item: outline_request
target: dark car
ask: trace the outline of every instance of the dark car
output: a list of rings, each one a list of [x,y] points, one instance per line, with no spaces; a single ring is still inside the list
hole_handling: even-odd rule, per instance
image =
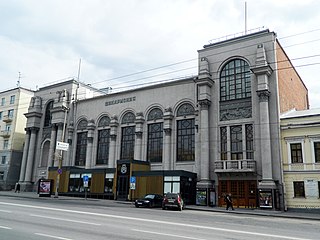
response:
[[[164,196],[162,204],[162,208],[163,210],[169,208],[175,208],[179,210],[180,211],[185,208],[185,205],[183,200],[180,194],[178,193],[168,193]]]
[[[135,207],[160,207],[162,206],[163,196],[158,194],[147,194],[143,198],[135,200]]]

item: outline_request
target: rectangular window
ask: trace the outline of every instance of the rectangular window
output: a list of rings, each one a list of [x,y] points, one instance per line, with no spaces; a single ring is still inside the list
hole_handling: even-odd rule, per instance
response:
[[[14,111],[15,110],[11,109],[9,110],[8,111],[8,116],[9,118],[13,118]]]
[[[291,163],[303,163],[302,152],[302,147],[301,143],[292,143],[290,144],[291,156]]]
[[[129,127],[124,127],[122,128],[121,145],[121,150],[120,159],[125,159],[130,160],[134,159],[134,154],[135,136],[135,127],[133,126],[127,126]]]
[[[0,181],[3,180],[4,180],[4,172],[2,171],[0,171]]]
[[[3,149],[8,149],[9,144],[9,140],[4,140],[3,145]]]
[[[240,125],[236,126],[234,126],[230,127],[230,131],[231,147],[231,160],[239,160],[243,159],[243,155],[242,138],[242,126]]]
[[[227,127],[221,127],[220,130],[221,147],[221,160],[227,160]]]
[[[104,129],[98,131],[98,144],[97,157],[96,164],[108,164],[109,151],[110,135],[110,129]]]
[[[10,97],[10,104],[14,104],[15,100],[15,95],[14,95]]]
[[[2,112],[0,112],[0,120],[2,120]]]
[[[246,159],[254,159],[253,150],[253,125],[251,124],[247,124],[246,126],[245,124],[246,134]]]
[[[177,161],[194,161],[195,157],[195,120],[193,119],[183,119],[185,120],[181,120],[177,121]]]
[[[149,124],[148,127],[148,132],[147,151],[147,158],[149,162],[162,162],[163,142],[163,123],[157,123],[153,124]]]
[[[320,163],[320,142],[314,142],[314,149],[315,161],[316,163]]]
[[[298,182],[293,182],[294,190],[294,197],[305,197],[305,195],[304,182],[302,181],[296,181]]]
[[[6,156],[2,156],[1,160],[1,164],[6,164]]]
[[[113,190],[114,174],[108,173],[105,175],[105,188],[104,192],[107,193],[112,193],[113,191]]]
[[[78,166],[85,166],[86,160],[87,141],[87,132],[79,132],[81,133],[77,133],[77,139],[76,154],[75,165]]]
[[[2,98],[1,101],[1,106],[4,106],[5,104],[5,98]]]
[[[11,131],[11,124],[6,124],[5,129],[5,131]]]

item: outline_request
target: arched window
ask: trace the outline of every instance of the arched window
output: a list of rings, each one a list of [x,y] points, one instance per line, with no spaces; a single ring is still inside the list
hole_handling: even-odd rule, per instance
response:
[[[159,108],[153,108],[149,113],[147,119],[149,121],[154,121],[149,124],[148,125],[148,130],[147,151],[147,160],[150,162],[162,162],[163,142],[163,122],[155,122],[163,119],[163,113],[161,109]]]
[[[86,162],[86,158],[87,142],[87,133],[86,129],[88,124],[88,121],[84,119],[80,121],[77,127],[77,140],[76,151],[75,166],[85,166]]]
[[[195,120],[194,115],[195,111],[194,108],[191,104],[187,103],[182,105],[181,105],[177,111],[177,117],[183,117],[181,120],[181,118],[177,120],[177,161],[194,161],[195,157]]]
[[[221,72],[220,79],[220,100],[223,101],[239,99],[251,97],[251,87],[250,70],[249,66],[246,61],[240,59],[236,59],[228,62],[223,68]]]
[[[53,103],[55,102],[51,101],[47,104],[45,114],[45,118],[44,127],[48,127],[51,126],[52,117],[51,110],[53,107]]]
[[[122,133],[121,136],[121,148],[120,159],[127,159],[129,160],[134,159],[134,155],[135,135],[135,125],[133,125],[135,120],[135,115],[131,112],[127,112],[123,117],[121,123],[126,125],[121,128]]]
[[[99,120],[98,125],[98,134],[97,153],[97,157],[96,164],[99,165],[104,164],[108,164],[109,151],[110,135],[110,128],[108,128],[110,123],[110,119],[108,116],[104,116]]]

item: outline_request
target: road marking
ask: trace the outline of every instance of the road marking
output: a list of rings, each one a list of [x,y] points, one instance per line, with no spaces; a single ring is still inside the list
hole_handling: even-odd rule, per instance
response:
[[[42,236],[50,238],[58,239],[63,240],[72,240],[74,239],[67,238],[56,236],[46,234],[38,233],[33,233],[36,235]]]
[[[0,226],[1,229],[6,229],[11,230],[12,228],[4,226]]]
[[[226,232],[237,233],[245,234],[249,235],[264,236],[278,238],[294,240],[310,240],[312,239],[300,238],[293,237],[287,236],[277,235],[252,232],[222,228],[205,226],[180,223],[163,221],[158,220],[146,219],[131,217],[124,216],[120,216],[108,214],[97,213],[74,210],[56,208],[48,207],[35,206],[31,205],[19,204],[3,202],[0,202],[0,204],[4,205],[8,205],[20,207],[30,208],[37,209],[50,210],[56,212],[64,212],[75,213],[85,215],[89,215],[105,217],[113,218],[118,219],[123,219],[144,222],[157,223],[167,225],[177,226],[188,227],[211,230]]]
[[[205,240],[207,239],[197,238],[189,237],[180,235],[168,234],[156,232],[148,231],[141,230],[135,229],[131,229],[131,230],[144,233],[148,233],[153,234],[167,236],[181,238],[186,239],[201,240]]]
[[[61,218],[51,217],[40,215],[38,215],[30,214],[30,216],[36,217],[49,219],[63,221],[72,222],[86,224],[100,226],[103,224],[94,223],[90,222],[80,221],[76,220],[68,219]]]
[[[0,212],[11,213],[12,213],[12,211],[2,210],[0,210]]]

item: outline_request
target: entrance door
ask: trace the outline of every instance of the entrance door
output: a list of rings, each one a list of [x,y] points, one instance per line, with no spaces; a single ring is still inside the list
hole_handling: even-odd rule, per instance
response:
[[[220,180],[219,183],[218,193],[219,195],[219,201],[218,203],[220,207],[225,205],[224,199],[223,195],[230,193],[232,194],[233,203],[234,207],[253,208],[257,207],[257,203],[256,199],[257,195],[256,189],[257,191],[257,185],[256,181],[233,180],[229,181],[225,180]]]
[[[129,177],[126,175],[122,176],[118,176],[117,187],[117,199],[120,200],[126,200],[128,199],[129,183]]]

